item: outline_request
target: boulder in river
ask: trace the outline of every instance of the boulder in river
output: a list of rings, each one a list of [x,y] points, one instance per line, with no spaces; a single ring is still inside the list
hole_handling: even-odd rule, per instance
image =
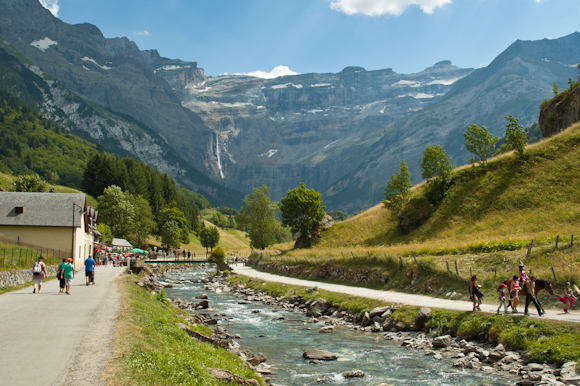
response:
[[[304,351],[302,355],[304,358],[318,360],[324,360],[328,361],[331,360],[335,360],[338,358],[335,354],[328,352],[316,349],[308,349]]]
[[[434,338],[433,343],[432,341],[433,347],[445,348],[451,345],[451,336],[449,335],[443,335],[445,336],[441,336]]]
[[[319,333],[332,333],[334,329],[334,327],[332,326],[324,326],[326,327],[322,327],[319,331]]]
[[[342,374],[344,378],[353,378],[364,377],[365,375],[365,373],[361,370],[352,370],[354,371],[349,371]]]
[[[372,319],[369,314],[370,313],[366,312],[365,313],[362,320],[361,325],[362,327],[366,327],[371,325],[373,323]]]
[[[202,301],[196,304],[195,307],[197,309],[205,309],[209,308],[209,304],[207,300],[202,300]]]
[[[208,299],[208,298],[207,294],[203,293],[196,298],[200,299],[204,300],[202,299]]]

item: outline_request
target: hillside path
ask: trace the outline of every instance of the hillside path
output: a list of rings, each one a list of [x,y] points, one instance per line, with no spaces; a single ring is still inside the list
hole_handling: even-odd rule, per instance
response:
[[[70,296],[59,292],[59,282],[55,280],[43,282],[41,294],[32,294],[33,286],[0,295],[0,384],[8,386],[63,385],[88,386],[101,385],[100,376],[104,368],[105,361],[111,357],[111,344],[114,326],[120,302],[120,296],[114,279],[127,269],[125,267],[96,267],[95,285],[86,286],[84,271],[75,273]]]
[[[395,303],[407,305],[420,306],[438,308],[453,310],[470,311],[473,307],[472,303],[467,301],[444,299],[431,297],[423,295],[417,295],[391,291],[368,289],[368,288],[326,283],[276,275],[255,270],[249,267],[239,264],[234,266],[234,272],[236,273],[266,281],[283,283],[291,285],[296,285],[309,287],[318,286],[319,289],[380,300],[386,303]],[[567,321],[580,322],[580,312],[571,310],[569,314],[565,314],[560,310],[546,310],[546,314],[540,318]],[[484,303],[481,307],[482,311],[492,313],[496,313],[499,301],[494,298],[484,298]],[[520,297],[520,304],[518,308],[519,313],[514,315],[523,315],[525,301],[525,297]],[[537,312],[533,304],[530,304],[529,314],[533,317],[538,317]]]

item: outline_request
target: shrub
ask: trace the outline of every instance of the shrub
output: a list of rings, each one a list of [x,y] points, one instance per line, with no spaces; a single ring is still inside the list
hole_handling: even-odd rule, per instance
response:
[[[208,259],[208,262],[218,264],[224,263],[225,259],[225,253],[221,247],[216,247],[212,253],[210,255]]]

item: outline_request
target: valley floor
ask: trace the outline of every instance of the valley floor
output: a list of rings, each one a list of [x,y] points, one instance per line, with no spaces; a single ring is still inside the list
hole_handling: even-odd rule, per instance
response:
[[[374,299],[383,301],[387,304],[399,304],[447,309],[452,310],[468,311],[472,309],[472,303],[467,301],[453,300],[436,298],[422,295],[415,295],[392,291],[377,290],[361,287],[357,287],[306,280],[276,275],[258,271],[249,267],[238,264],[234,268],[235,273],[266,281],[309,287],[316,286],[323,290]],[[541,318],[562,321],[570,321],[580,323],[580,312],[576,311],[565,314],[561,311],[546,309],[546,314]],[[492,313],[496,312],[498,304],[494,299],[489,301],[486,297],[487,303],[481,304],[482,311]],[[518,306],[520,313],[515,315],[522,315],[525,302],[524,298],[520,296],[520,306]],[[530,304],[530,315],[537,318],[537,313],[534,306]]]

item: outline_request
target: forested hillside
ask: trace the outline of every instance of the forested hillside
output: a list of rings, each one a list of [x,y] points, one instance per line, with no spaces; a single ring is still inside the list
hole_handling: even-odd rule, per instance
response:
[[[0,172],[17,175],[28,174],[38,174],[48,181],[79,189],[82,185],[83,173],[87,163],[92,156],[97,153],[97,146],[69,133],[45,120],[27,108],[19,106],[14,99],[0,92]]]

